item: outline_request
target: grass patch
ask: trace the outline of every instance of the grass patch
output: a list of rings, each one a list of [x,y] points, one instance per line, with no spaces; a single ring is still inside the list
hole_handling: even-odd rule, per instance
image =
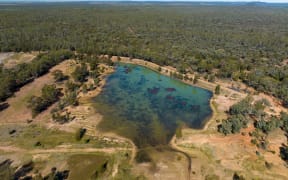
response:
[[[99,153],[100,154],[79,154],[70,156],[68,160],[68,166],[71,173],[68,178],[72,180],[87,179],[91,179],[104,178],[104,176],[108,176],[111,172],[111,167],[114,165],[110,163],[110,159],[109,157]]]
[[[32,124],[34,125],[24,126],[14,125],[0,126],[0,142],[9,142],[10,145],[16,146],[27,149],[42,148],[48,149],[53,148],[57,146],[62,144],[66,144],[73,145],[74,148],[83,148],[87,147],[94,148],[120,147],[124,147],[131,148],[131,146],[128,142],[124,141],[118,141],[117,139],[100,137],[91,137],[84,134],[81,140],[75,138],[75,134],[78,132],[72,133],[67,132],[54,129],[48,129],[43,126]],[[10,134],[13,130],[16,133]]]
[[[19,133],[17,137],[11,138],[13,145],[17,145],[24,148],[29,149],[37,147],[48,148],[52,148],[58,145],[66,143],[76,143],[76,141],[73,135],[73,134],[57,130],[47,129],[44,127],[36,125],[32,125],[24,128],[23,128],[22,132]]]
[[[265,172],[263,171],[267,170],[265,166],[265,162],[261,157],[261,159],[259,158],[255,160],[251,160],[249,159],[243,160],[243,164],[242,167],[243,167],[248,171],[255,170],[259,172]]]
[[[202,153],[206,155],[206,156],[209,160],[213,160],[213,156],[214,158],[213,153],[213,152],[211,148],[207,147],[201,147],[200,150]]]
[[[18,99],[14,101],[16,102],[11,103],[11,106],[13,106],[15,110],[22,110],[22,109],[27,107],[27,103],[30,98],[34,95],[37,95],[41,93],[41,90],[37,88],[34,88],[32,89],[26,93],[25,94],[23,97],[16,98]]]

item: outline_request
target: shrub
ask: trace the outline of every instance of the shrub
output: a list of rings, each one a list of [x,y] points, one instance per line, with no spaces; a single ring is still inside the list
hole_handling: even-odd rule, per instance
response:
[[[67,75],[66,77],[61,70],[56,70],[52,72],[53,77],[54,75],[54,79],[56,82],[60,82],[67,79]]]
[[[220,85],[217,85],[215,88],[215,94],[218,95],[220,94]]]
[[[75,81],[80,82],[81,82],[81,83],[86,81],[86,78],[89,74],[89,70],[88,72],[87,65],[84,63],[82,63],[81,66],[77,66],[72,74],[72,78],[73,77]]]

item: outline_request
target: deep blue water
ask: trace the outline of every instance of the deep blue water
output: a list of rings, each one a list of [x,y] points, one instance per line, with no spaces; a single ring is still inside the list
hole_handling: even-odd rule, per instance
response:
[[[175,133],[177,127],[184,124],[189,127],[198,129],[203,127],[207,119],[212,113],[209,103],[212,96],[212,92],[201,88],[195,87],[185,84],[180,81],[160,74],[147,68],[141,66],[126,64],[118,64],[115,72],[107,77],[107,82],[102,91],[98,96],[94,98],[95,106],[96,110],[102,114],[104,119],[98,127],[102,130],[107,131],[112,131],[129,138],[133,140],[138,147],[163,145],[167,144]]]

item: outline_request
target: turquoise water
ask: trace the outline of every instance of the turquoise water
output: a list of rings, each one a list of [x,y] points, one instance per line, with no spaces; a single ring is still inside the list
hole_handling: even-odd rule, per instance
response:
[[[203,127],[206,119],[210,116],[212,112],[209,103],[212,93],[207,90],[182,83],[182,82],[160,74],[149,69],[141,66],[125,64],[118,64],[115,72],[107,77],[107,82],[102,91],[94,100],[96,110],[103,115],[103,121],[99,124],[98,129],[106,131],[112,131],[129,138],[133,140],[135,144],[139,147],[166,145],[175,133],[177,127],[184,125],[198,129]]]

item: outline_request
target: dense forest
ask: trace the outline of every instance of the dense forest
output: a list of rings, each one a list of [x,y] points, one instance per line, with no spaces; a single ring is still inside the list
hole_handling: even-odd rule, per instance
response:
[[[194,71],[205,74],[210,74],[219,78],[229,78],[242,81],[258,90],[271,94],[283,100],[283,104],[288,106],[288,69],[284,62],[288,57],[288,7],[235,6],[227,7],[219,6],[175,5],[171,6],[163,4],[118,4],[114,5],[88,4],[56,4],[40,5],[26,4],[0,7],[0,48],[1,52],[18,51],[46,51],[66,49],[75,50],[80,53],[117,55],[141,58],[163,65],[173,65],[181,72]]]

